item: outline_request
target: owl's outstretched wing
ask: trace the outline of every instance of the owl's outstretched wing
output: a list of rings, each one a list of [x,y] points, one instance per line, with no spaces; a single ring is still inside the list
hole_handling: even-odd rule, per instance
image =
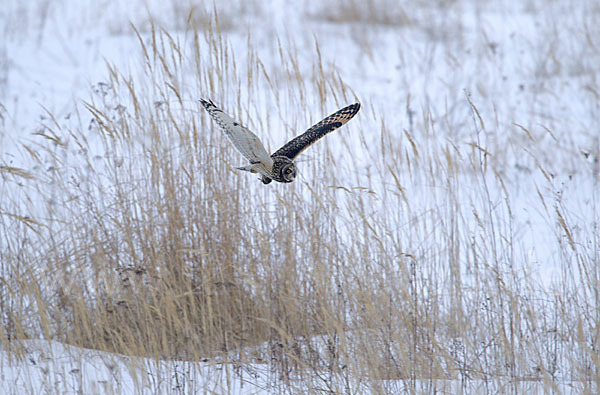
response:
[[[302,134],[296,137],[288,142],[275,152],[272,155],[272,157],[279,156],[285,156],[293,160],[298,155],[308,147],[327,134],[340,127],[354,117],[354,115],[360,110],[360,103],[356,103],[343,108],[332,114],[310,128]]]
[[[271,169],[273,164],[272,160],[262,143],[256,135],[239,123],[234,120],[220,109],[210,100],[199,99],[201,103],[215,121],[223,130],[236,149],[252,164],[257,164],[262,163],[266,169]]]

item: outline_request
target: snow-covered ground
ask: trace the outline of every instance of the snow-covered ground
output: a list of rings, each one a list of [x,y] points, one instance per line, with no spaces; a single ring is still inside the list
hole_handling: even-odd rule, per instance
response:
[[[270,372],[265,365],[243,363],[232,361],[211,361],[197,362],[175,361],[158,361],[150,359],[129,357],[79,348],[55,342],[33,340],[24,342],[20,355],[9,358],[5,352],[0,353],[0,391],[5,394],[42,393],[79,394],[125,394],[150,393],[154,394],[171,393],[221,393],[250,394],[278,392],[276,373]]]
[[[4,394],[42,393],[71,394],[163,394],[167,393],[182,394],[214,393],[225,394],[305,393],[310,391],[302,383],[294,382],[287,385],[280,379],[277,372],[270,371],[266,363],[242,363],[238,361],[208,361],[202,362],[168,361],[131,357],[79,348],[59,343],[34,340],[24,342],[22,351],[19,356],[10,358],[5,352],[0,352],[0,391]],[[459,380],[436,380],[432,383],[427,381],[412,383],[408,380],[397,380],[393,387],[396,392],[409,393],[413,387],[419,392],[467,393],[504,392],[509,390],[501,384],[474,380],[467,385]],[[523,381],[517,387],[520,393],[543,393],[544,384],[536,381]],[[562,393],[580,392],[582,387],[579,383],[557,382],[555,388]],[[350,393],[364,393],[367,389],[359,386],[347,387]],[[327,392],[328,388],[323,384],[322,388],[312,386],[311,390]],[[324,384],[328,378],[322,378]]]
[[[546,289],[563,287],[565,261],[578,258],[564,252],[565,245],[574,244],[590,253],[598,243],[600,210],[600,6],[596,1],[478,1],[474,0],[401,2],[381,0],[363,2],[307,1],[292,5],[284,0],[220,2],[216,7],[223,35],[234,55],[241,74],[252,57],[260,58],[276,87],[242,89],[241,94],[255,120],[243,120],[274,148],[313,121],[349,102],[326,83],[337,78],[352,90],[346,97],[361,101],[362,111],[348,126],[344,149],[336,148],[334,139],[325,139],[327,148],[339,156],[336,162],[353,173],[351,180],[332,187],[365,188],[380,198],[372,200],[371,212],[382,215],[396,205],[405,209],[403,199],[390,193],[390,186],[399,184],[410,198],[410,213],[426,213],[447,203],[447,210],[490,214],[480,222],[478,213],[460,223],[461,238],[496,238],[498,233],[484,231],[494,220],[507,219],[499,233],[515,237],[508,243],[498,239],[498,245],[510,245],[511,262],[521,262],[532,283]],[[28,164],[23,144],[35,142],[42,124],[70,125],[80,113],[84,124],[92,119],[81,103],[101,98],[103,86],[110,78],[107,66],[143,79],[143,49],[132,27],[136,28],[144,42],[149,44],[152,22],[164,29],[192,54],[190,33],[185,31],[187,18],[196,6],[199,24],[208,24],[213,5],[195,5],[190,1],[30,1],[6,0],[0,11],[0,166],[21,168],[34,172],[48,171]],[[35,340],[27,342],[21,359],[0,351],[0,389],[7,393],[36,392],[129,393],[196,392],[239,393],[278,392],[268,368],[250,364],[159,362],[120,356]],[[301,79],[324,79],[326,107],[307,83],[304,107],[295,112],[295,98],[276,97],[277,85],[289,78],[285,52],[292,49],[299,62],[293,65]],[[385,160],[369,160],[380,156],[384,145],[391,158],[412,172],[398,173],[385,184],[371,183],[371,173],[386,173]],[[188,81],[190,85],[182,107],[195,111],[199,108],[195,100],[207,94]],[[235,87],[223,87],[224,97],[212,97],[226,109],[236,108]],[[428,245],[413,246],[410,242],[427,238],[399,232],[398,238],[413,256]],[[17,183],[0,181],[0,195],[18,199]],[[489,173],[478,175],[470,164],[473,159],[489,162]],[[406,160],[412,139],[427,153]],[[446,166],[455,179],[453,183],[445,176],[439,179],[431,171]],[[408,214],[390,213],[394,224],[413,221]],[[443,165],[447,150],[465,163]],[[414,163],[419,157],[438,157],[439,163]],[[352,232],[352,222],[340,225],[342,237]],[[384,126],[392,139],[384,143],[381,136]],[[561,217],[572,233],[561,232]],[[465,389],[457,382],[445,388]],[[323,69],[315,68],[317,56]],[[366,149],[360,142],[373,141]],[[308,173],[298,182],[308,182]],[[268,110],[277,106],[283,113]]]

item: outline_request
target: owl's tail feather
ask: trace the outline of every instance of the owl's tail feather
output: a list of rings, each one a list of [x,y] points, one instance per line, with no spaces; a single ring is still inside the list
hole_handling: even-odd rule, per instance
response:
[[[256,171],[255,166],[256,165],[251,164],[241,167],[236,167],[236,169],[244,171],[247,171],[253,173],[257,173],[257,169]]]
[[[251,164],[241,167],[236,167],[236,169],[253,173],[261,173],[261,180],[264,184],[268,184],[272,181],[270,177],[265,176],[263,172],[257,170],[258,164]]]

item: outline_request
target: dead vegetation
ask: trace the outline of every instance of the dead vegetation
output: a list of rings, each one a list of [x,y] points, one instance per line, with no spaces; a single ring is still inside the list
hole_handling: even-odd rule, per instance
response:
[[[444,142],[423,146],[405,131],[400,138],[381,121],[381,144],[360,143],[374,161],[367,185],[360,179],[348,185],[335,170],[336,160],[326,148],[317,149],[318,160],[301,164],[304,178],[291,185],[263,187],[256,179],[230,169],[240,159],[195,102],[200,92],[218,100],[246,124],[268,122],[259,116],[262,103],[249,104],[258,87],[270,87],[276,116],[289,120],[290,107],[306,111],[305,98],[313,94],[322,108],[333,108],[332,91],[341,104],[354,98],[341,79],[326,79],[318,62],[312,79],[301,78],[294,52],[281,45],[281,69],[271,70],[253,55],[243,73],[228,45],[214,25],[190,32],[187,50],[168,32],[153,28],[148,35],[138,34],[145,55],[142,81],[109,66],[110,81],[96,86],[95,99],[67,125],[49,115],[37,136],[25,148],[37,172],[1,165],[2,182],[23,184],[17,195],[3,198],[0,207],[0,341],[17,354],[19,339],[44,337],[84,347],[163,359],[203,360],[211,357],[266,364],[291,387],[342,393],[360,390],[381,393],[443,390],[451,379],[467,388],[520,392],[534,381],[550,392],[564,381],[575,381],[578,388],[591,393],[600,385],[598,369],[599,231],[592,235],[574,231],[565,206],[540,198],[539,207],[553,223],[550,243],[563,243],[561,287],[543,290],[530,277],[523,257],[512,254],[519,237],[513,230],[513,201],[505,188],[501,167],[481,141],[467,155]],[[431,179],[434,206],[423,211],[405,191],[406,183],[416,179]],[[364,111],[347,133],[376,128],[369,112]],[[485,121],[471,102],[473,135],[485,131]],[[402,146],[384,142],[406,137]],[[467,191],[461,185],[466,179],[473,186]]]

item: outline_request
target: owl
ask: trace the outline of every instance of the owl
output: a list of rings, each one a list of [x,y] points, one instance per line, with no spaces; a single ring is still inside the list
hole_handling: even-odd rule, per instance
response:
[[[343,108],[325,118],[311,127],[302,134],[289,141],[271,155],[269,155],[264,146],[256,135],[226,114],[210,100],[200,99],[201,103],[213,119],[223,130],[236,149],[248,160],[250,164],[236,169],[256,173],[260,173],[263,184],[268,184],[273,180],[284,183],[290,183],[295,179],[297,172],[294,160],[300,153],[325,135],[340,127],[354,117],[360,108],[360,103],[356,103]]]

